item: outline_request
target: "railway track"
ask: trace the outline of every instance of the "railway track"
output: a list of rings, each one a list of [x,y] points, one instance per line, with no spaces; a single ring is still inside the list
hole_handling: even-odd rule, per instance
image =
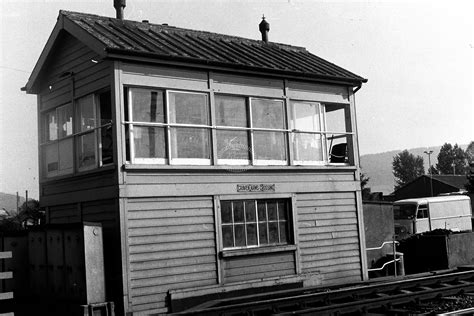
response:
[[[421,303],[425,301],[468,293],[474,293],[474,270],[469,271],[453,272],[388,282],[340,288],[307,288],[275,292],[244,297],[210,301],[185,311],[173,315],[227,315],[231,316],[250,315],[379,315],[414,315],[408,312],[404,313],[403,306],[410,303]]]

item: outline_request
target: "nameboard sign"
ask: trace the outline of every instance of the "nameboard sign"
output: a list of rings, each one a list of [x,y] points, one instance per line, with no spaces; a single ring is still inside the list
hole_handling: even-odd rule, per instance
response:
[[[275,192],[275,184],[237,184],[237,192]]]

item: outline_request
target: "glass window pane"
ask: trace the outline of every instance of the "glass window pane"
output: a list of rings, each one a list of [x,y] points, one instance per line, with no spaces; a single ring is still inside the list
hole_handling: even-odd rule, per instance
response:
[[[68,135],[72,135],[73,131],[72,126],[72,121],[73,117],[72,110],[72,104],[68,104],[57,108],[58,122],[59,126],[58,131],[58,137],[61,138],[68,136]]]
[[[246,222],[256,222],[255,201],[245,201],[245,212]]]
[[[345,115],[346,106],[342,105],[324,105],[325,112],[326,124],[326,130],[331,132],[347,132],[346,125],[346,113]]]
[[[268,223],[269,233],[269,242],[270,244],[275,243],[279,243],[278,226],[278,222],[270,222]]]
[[[259,239],[260,245],[263,245],[268,244],[267,223],[259,223]]]
[[[278,219],[281,220],[288,220],[288,216],[287,211],[286,202],[282,201],[280,201],[277,203],[278,209]]]
[[[319,104],[315,103],[294,102],[292,105],[292,113],[294,116],[291,121],[291,128],[304,131],[321,131],[320,125],[319,110]]]
[[[104,125],[112,122],[112,114],[111,97],[111,93],[112,92],[109,91],[102,93],[99,95],[100,111],[100,125],[102,126]]]
[[[272,220],[278,220],[277,209],[277,207],[276,202],[270,201],[267,202],[268,219],[269,221]]]
[[[169,107],[170,123],[196,124],[209,125],[209,117],[208,100],[207,95],[203,94],[182,93],[176,92],[169,92]]]
[[[58,136],[58,123],[56,114],[55,110],[45,114],[45,132],[44,137],[45,135],[45,141],[50,141],[57,140]]]
[[[165,115],[163,97],[163,92],[154,90],[144,89],[131,89],[132,97],[132,117],[134,122],[150,122],[165,123]]]
[[[242,97],[215,95],[216,109],[216,124],[222,126],[229,126],[248,127],[247,120],[246,99],[243,97]]]
[[[77,107],[78,117],[76,121],[78,126],[79,131],[86,131],[95,128],[96,125],[94,109],[94,95],[90,95],[85,97],[78,99],[76,103]]]
[[[221,219],[222,223],[232,223],[232,215],[231,202],[229,201],[221,201]]]
[[[109,164],[113,162],[113,141],[112,126],[109,125],[109,126],[101,128],[100,133],[101,131],[101,154],[102,164],[104,165]]]
[[[95,134],[96,133],[92,132],[78,137],[77,140],[78,164],[78,168],[81,170],[93,168],[96,166],[95,145]]]
[[[232,226],[230,225],[224,225],[226,226],[222,226],[223,242],[223,247],[225,248],[230,247],[234,247],[233,237],[233,233]]]
[[[255,99],[251,99],[252,111],[252,119],[253,127],[264,128],[270,128],[281,129],[285,128],[284,113],[283,102],[277,100]]]
[[[261,201],[257,201],[258,219],[258,221],[265,221],[267,220],[266,211],[266,203]]]
[[[329,153],[329,161],[332,163],[344,163],[348,162],[348,137],[344,135],[328,135],[327,140],[327,146]]]
[[[205,129],[195,128],[171,128],[171,136],[172,158],[197,158],[210,159],[210,141],[209,130]]]
[[[297,133],[293,133],[292,136],[293,148],[294,146],[295,161],[323,161],[323,152],[321,138],[321,134],[311,134]]]
[[[286,145],[285,134],[281,132],[262,132],[254,132],[254,145],[255,159],[260,160],[272,160],[285,161],[287,160],[286,149]]]
[[[279,223],[280,229],[280,242],[289,242],[287,228],[287,222],[281,222]]]
[[[245,238],[246,237],[244,224],[237,224],[239,225],[235,225],[235,246],[238,247],[244,246],[246,245]]]
[[[233,204],[234,222],[237,223],[243,223],[244,221],[244,212],[243,201],[234,201]]]
[[[247,227],[247,246],[253,245],[257,245],[257,228],[256,224],[249,224],[245,227]]]
[[[64,140],[59,141],[59,169],[60,171],[64,171],[64,173],[71,172],[72,172],[73,168],[73,138],[69,138]]]
[[[133,134],[134,144],[135,158],[166,158],[165,133],[165,129],[160,127],[146,127],[134,126]]]
[[[59,169],[58,149],[58,145],[56,142],[42,147],[43,149],[44,168],[45,174],[46,175],[56,171]]]
[[[217,155],[218,159],[238,159],[249,160],[249,155],[250,151],[248,143],[248,131],[218,130],[217,131]]]

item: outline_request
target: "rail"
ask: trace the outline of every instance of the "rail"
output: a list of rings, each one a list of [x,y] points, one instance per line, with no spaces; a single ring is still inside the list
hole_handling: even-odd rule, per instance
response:
[[[218,300],[206,302],[191,309],[173,314],[174,315],[223,315],[230,316],[253,315],[351,315],[355,313],[366,314],[372,312],[380,314],[386,314],[390,311],[399,308],[408,302],[420,302],[441,297],[474,291],[474,271],[466,271],[427,276],[381,283],[330,289],[310,288],[297,289]]]

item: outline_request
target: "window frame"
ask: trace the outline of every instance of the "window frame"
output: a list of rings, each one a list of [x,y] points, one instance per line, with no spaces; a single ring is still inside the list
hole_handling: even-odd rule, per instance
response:
[[[51,108],[40,111],[41,121],[40,129],[41,141],[39,145],[41,154],[41,168],[40,173],[42,181],[47,181],[60,176],[74,175],[112,165],[114,164],[113,155],[111,162],[104,164],[102,160],[102,128],[112,128],[114,120],[113,121],[112,99],[110,99],[110,109],[111,117],[109,122],[101,125],[102,119],[100,116],[100,103],[99,99],[101,94],[109,93],[111,98],[111,89],[100,89],[100,90],[74,98],[72,102],[70,101]],[[45,158],[45,148],[54,144],[58,145],[58,169],[60,164],[59,151],[59,146],[60,142],[65,140],[71,140],[72,144],[71,158],[72,160],[72,167],[63,172],[59,170],[53,174],[48,173]],[[94,144],[94,150],[95,160],[94,165],[83,168],[79,168],[79,151],[77,147],[79,144],[79,138],[88,134],[93,134]],[[94,119],[94,127],[83,131],[81,129],[78,100],[89,97],[92,96]],[[71,106],[72,116],[72,133],[60,138],[59,127],[59,116],[57,112],[59,109],[69,105]],[[57,122],[57,128],[56,139],[52,140],[47,140],[49,125],[47,121],[48,116],[53,110],[56,114]]]
[[[234,254],[246,254],[248,250],[252,253],[257,252],[279,251],[280,250],[284,251],[289,249],[296,250],[295,245],[297,230],[295,223],[296,223],[296,207],[294,194],[270,194],[254,195],[224,195],[215,197],[216,205],[215,214],[216,212],[216,229],[218,237],[219,248],[223,255],[228,256]],[[245,206],[246,201],[255,201],[255,220],[257,228],[257,245],[235,246],[235,232],[233,232],[234,239],[233,237],[234,247],[224,247],[224,241],[223,226],[227,226],[231,225],[222,223],[222,202],[240,202],[241,200]],[[258,201],[274,201],[277,206],[279,201],[284,201],[288,209],[286,210],[287,214],[286,224],[287,234],[286,236],[287,242],[261,244],[259,242],[259,224],[261,223],[258,219],[258,208],[257,210]],[[267,212],[266,224],[268,230],[268,214]],[[270,237],[267,235],[268,242]],[[247,241],[247,233],[245,238]],[[244,218],[245,216],[245,209],[244,211]],[[277,221],[278,225],[280,221]],[[279,225],[278,231],[280,231]]]
[[[130,143],[129,147],[130,153],[130,163],[135,164],[148,164],[173,165],[200,165],[205,166],[211,165],[212,161],[212,129],[210,113],[210,98],[208,93],[204,92],[186,91],[173,89],[145,87],[129,86],[125,86],[128,100],[126,107],[128,114],[128,120],[124,122],[128,127],[128,135]],[[209,125],[180,123],[170,123],[170,93],[191,94],[196,94],[205,96],[208,113],[207,113]],[[172,128],[193,128],[207,130],[208,139],[209,159],[201,158],[172,158],[173,147],[172,134]],[[159,91],[163,93],[164,119],[164,123],[156,122],[135,122],[133,119],[133,89],[137,89],[152,91]],[[165,158],[158,158],[154,157],[144,158],[139,158],[135,157],[134,127],[143,127],[155,127],[164,129]]]
[[[337,103],[285,97],[280,98],[274,97],[256,96],[225,92],[215,92],[207,90],[196,91],[192,90],[182,90],[174,88],[133,85],[122,85],[128,102],[125,103],[126,118],[123,122],[128,139],[126,164],[172,166],[208,166],[223,167],[227,166],[270,167],[286,166],[288,167],[303,166],[307,167],[354,166],[355,159],[353,155],[353,138],[355,134],[352,119],[352,109],[349,103]],[[183,93],[206,95],[208,115],[208,125],[198,124],[170,123],[170,106],[169,93]],[[172,158],[173,143],[171,133],[172,128],[197,128],[207,130],[209,158]],[[150,91],[159,91],[163,95],[165,123],[154,122],[133,122],[133,99],[132,92],[135,88]],[[158,127],[164,129],[165,158],[158,158],[154,157],[140,158],[135,157],[135,147],[133,135],[134,126],[147,127]],[[217,100],[218,96],[242,98],[245,102],[247,126],[220,125],[217,121]],[[226,131],[245,132],[249,151],[248,159],[239,159],[219,158],[219,131]],[[277,128],[255,127],[253,113],[253,100],[275,101],[281,103],[283,128]],[[281,139],[283,146],[282,152],[285,156],[286,160],[257,159],[256,144],[256,136],[257,132],[266,132],[281,133]],[[317,104],[318,110],[320,130],[300,130],[292,126],[295,115],[295,107],[297,103]],[[297,135],[319,135],[320,139],[315,140],[321,145],[321,160],[313,160],[295,159],[297,155],[294,140]],[[344,110],[344,121],[345,131],[328,131],[327,126],[327,107],[336,106]],[[332,138],[346,138],[347,150],[345,162],[331,162],[331,147],[328,141]]]

